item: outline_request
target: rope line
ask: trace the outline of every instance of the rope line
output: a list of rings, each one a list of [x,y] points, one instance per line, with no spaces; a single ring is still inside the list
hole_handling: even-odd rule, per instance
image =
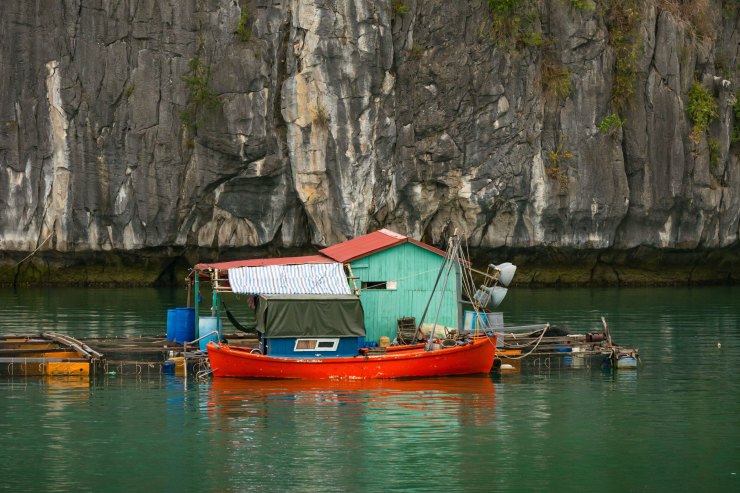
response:
[[[16,263],[14,267],[18,266],[26,260],[34,255],[39,249],[43,247],[45,243],[49,241],[55,234],[55,232],[52,232],[36,249],[20,261]]]
[[[521,354],[517,356],[511,355],[504,356],[505,358],[513,360],[517,360],[522,359],[530,355],[535,350],[536,350],[543,338],[549,327],[548,323],[545,328],[543,328],[542,332],[539,338],[536,343],[527,354]]]

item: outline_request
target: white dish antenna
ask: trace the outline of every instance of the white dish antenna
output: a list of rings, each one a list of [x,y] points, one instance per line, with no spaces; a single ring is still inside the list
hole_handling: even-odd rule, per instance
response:
[[[479,290],[475,293],[474,297],[484,309],[493,309],[499,306],[507,294],[508,289],[503,287],[497,286],[491,287],[481,286]]]
[[[517,267],[510,262],[506,262],[498,265],[490,264],[490,267],[498,272],[498,282],[506,287],[510,284],[515,274]]]

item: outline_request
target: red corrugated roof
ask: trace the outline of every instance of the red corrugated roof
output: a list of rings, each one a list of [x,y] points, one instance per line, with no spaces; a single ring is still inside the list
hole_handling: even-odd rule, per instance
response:
[[[446,254],[446,252],[437,248],[419,241],[409,237],[407,242],[413,243],[413,244],[444,257]]]
[[[313,263],[350,262],[397,245],[408,242],[444,257],[445,252],[434,247],[387,229],[382,229],[377,231],[322,249],[318,255],[276,258],[265,258],[212,263],[200,263],[195,266],[196,270],[218,269],[223,270],[241,267],[252,267],[274,265],[289,265]]]
[[[406,241],[406,237],[388,230],[382,229],[359,237],[336,244],[321,250],[320,253],[339,262],[346,263],[361,258],[404,242]]]
[[[274,265],[286,265],[328,263],[332,263],[333,260],[322,255],[312,255],[310,256],[289,257],[275,258],[264,258],[213,263],[202,263],[195,266],[197,270],[213,269],[226,270],[231,268],[246,267],[252,267]]]
[[[323,249],[319,252],[338,262],[344,263],[353,261],[402,243],[409,242],[438,254],[444,256],[445,252],[431,246],[405,236],[386,229],[382,229]]]

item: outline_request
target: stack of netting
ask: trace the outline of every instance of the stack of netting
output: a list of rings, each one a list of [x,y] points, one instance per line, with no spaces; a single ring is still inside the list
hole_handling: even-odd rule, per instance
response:
[[[404,317],[397,319],[397,325],[398,329],[397,334],[397,339],[399,344],[410,344],[414,339],[417,329],[416,324],[415,317]]]

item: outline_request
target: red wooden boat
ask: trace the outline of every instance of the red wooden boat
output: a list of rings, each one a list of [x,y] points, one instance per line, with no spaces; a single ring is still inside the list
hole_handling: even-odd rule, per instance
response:
[[[421,346],[395,349],[379,354],[368,353],[350,357],[301,358],[291,357],[278,357],[252,353],[251,349],[210,342],[207,347],[210,364],[215,377],[280,378],[321,379],[365,379],[419,377],[431,377],[485,373],[491,370],[495,356],[496,336],[476,338],[469,344],[427,351]]]

